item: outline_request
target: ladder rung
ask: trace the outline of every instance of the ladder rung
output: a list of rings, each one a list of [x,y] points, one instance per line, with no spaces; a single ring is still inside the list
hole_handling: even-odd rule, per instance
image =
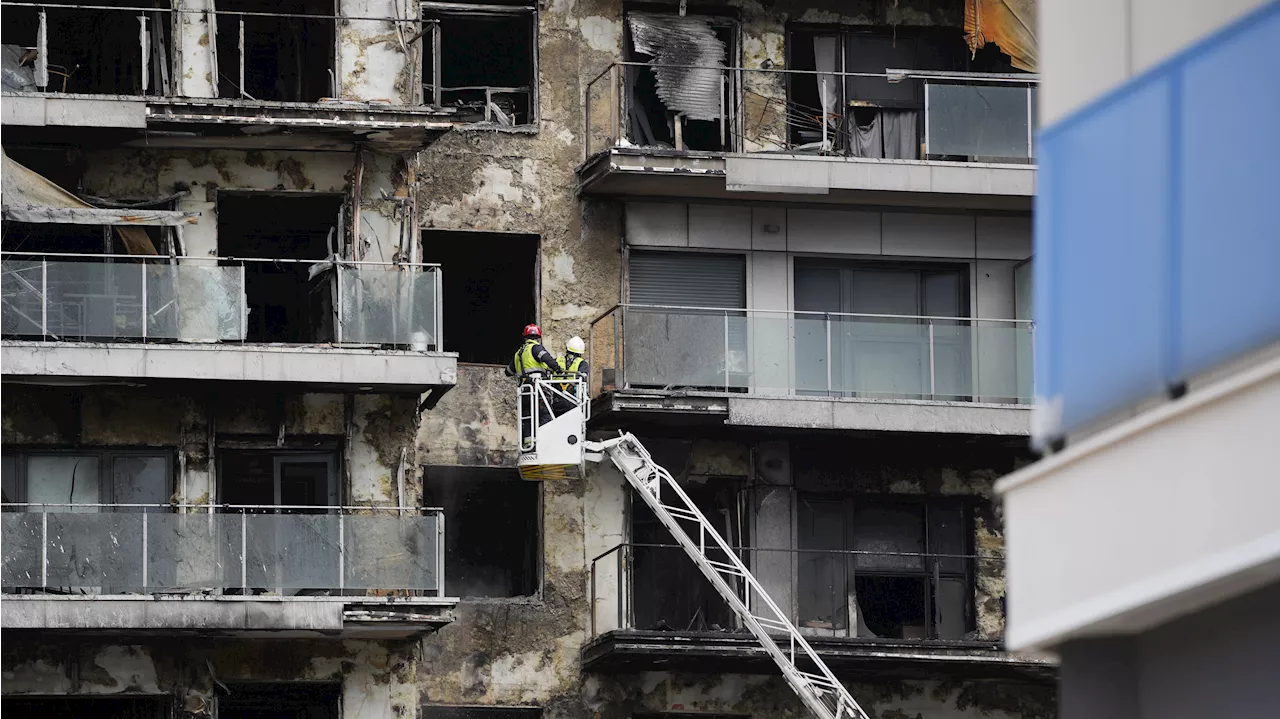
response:
[[[702,522],[702,517],[698,514],[687,509],[679,507],[675,507],[664,505],[662,506],[667,512],[676,517],[698,522]]]
[[[731,564],[708,559],[704,560],[713,567],[725,573],[732,574],[736,576],[744,576],[744,571],[736,566]]]

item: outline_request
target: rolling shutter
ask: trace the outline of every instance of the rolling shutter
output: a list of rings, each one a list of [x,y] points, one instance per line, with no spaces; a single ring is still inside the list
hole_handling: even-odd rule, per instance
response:
[[[745,257],[741,255],[704,254],[638,251],[632,250],[629,260],[629,303],[633,305],[652,305],[742,309],[746,306]]]

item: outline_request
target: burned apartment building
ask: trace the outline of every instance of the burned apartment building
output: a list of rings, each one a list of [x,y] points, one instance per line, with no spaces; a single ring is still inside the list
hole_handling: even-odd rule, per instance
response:
[[[1031,201],[1035,174],[1035,3],[992,0],[455,3],[406,0],[176,0],[4,3],[3,28],[3,709],[96,717],[538,717],[801,717],[805,711],[764,653],[610,465],[587,465],[584,478],[536,483],[519,479],[515,388],[503,371],[526,323],[540,322],[555,352],[574,334],[589,341],[593,437],[634,431],[689,492],[872,717],[1054,717],[1054,665],[1004,651],[1003,523],[991,489],[996,478],[1029,462]]]

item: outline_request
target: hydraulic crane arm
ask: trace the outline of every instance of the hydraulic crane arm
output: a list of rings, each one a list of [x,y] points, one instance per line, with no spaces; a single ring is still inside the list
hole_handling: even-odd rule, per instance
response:
[[[656,463],[634,435],[628,434],[602,442],[585,442],[585,459],[598,462],[607,455],[737,615],[779,667],[787,681],[812,714],[820,719],[870,719],[767,593],[757,580],[668,472]],[[762,606],[756,615],[730,585],[730,581],[744,585],[746,597],[756,596]],[[779,647],[778,639],[785,640],[787,651]],[[685,525],[694,530],[691,536]]]

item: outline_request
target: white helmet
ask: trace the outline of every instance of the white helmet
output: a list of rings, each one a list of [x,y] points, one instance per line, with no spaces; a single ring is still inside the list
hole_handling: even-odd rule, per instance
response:
[[[582,338],[578,336],[574,336],[567,341],[566,346],[568,352],[580,355],[585,354],[585,344]]]

